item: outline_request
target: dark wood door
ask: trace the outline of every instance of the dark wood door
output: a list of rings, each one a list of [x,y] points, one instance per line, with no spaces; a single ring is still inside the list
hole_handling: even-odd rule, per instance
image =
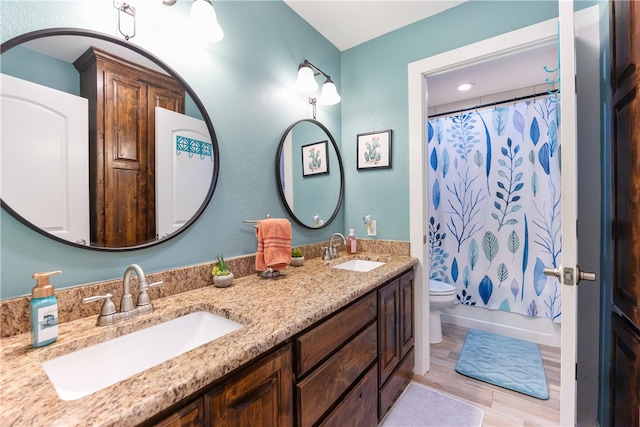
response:
[[[613,115],[613,132],[612,145],[614,166],[613,170],[614,246],[614,304],[634,323],[640,326],[640,115],[637,92],[639,88],[640,68],[640,6],[637,2],[617,1],[612,4],[613,29],[612,36],[613,44],[612,55]]]
[[[130,246],[147,242],[155,238],[155,233],[148,235],[147,223],[148,197],[147,179],[149,156],[147,148],[147,84],[118,71],[112,71],[107,68],[104,73],[106,92],[104,138],[104,232],[102,246],[115,247]]]
[[[623,426],[640,425],[640,338],[640,113],[638,99],[640,85],[640,1],[610,1],[611,30],[612,138],[611,142],[612,174],[612,198],[611,203],[613,251],[612,258],[613,275],[612,290],[614,307],[611,313],[610,403],[610,425]]]
[[[206,395],[204,400],[205,412],[205,426],[220,426],[249,427],[255,426],[272,427],[284,427],[293,425],[293,381],[291,345],[287,345],[254,365],[246,371],[239,374],[236,380],[232,379],[226,383],[220,388]]]

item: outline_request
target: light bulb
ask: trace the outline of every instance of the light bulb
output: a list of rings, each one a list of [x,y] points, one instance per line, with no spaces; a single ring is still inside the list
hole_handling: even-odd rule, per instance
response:
[[[299,68],[297,79],[295,83],[295,86],[298,91],[304,93],[309,93],[317,90],[318,86],[317,82],[316,82],[313,70],[308,66],[303,66]]]
[[[217,20],[216,13],[210,1],[208,0],[195,0],[191,7],[190,18],[191,22],[190,23],[197,38],[207,42],[213,43],[222,40],[224,36],[224,33]]]
[[[338,93],[335,84],[330,80],[332,79],[327,79],[327,80],[322,87],[321,95],[318,99],[318,103],[325,105],[333,105],[338,103],[342,100]]]

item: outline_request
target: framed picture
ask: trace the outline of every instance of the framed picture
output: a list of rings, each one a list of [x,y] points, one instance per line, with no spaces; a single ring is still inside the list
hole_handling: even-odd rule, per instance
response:
[[[359,134],[357,136],[357,169],[391,168],[391,153],[392,131],[388,130]]]
[[[325,174],[329,174],[329,164],[327,154],[328,141],[327,140],[305,145],[301,147],[302,153],[302,167],[303,177]]]

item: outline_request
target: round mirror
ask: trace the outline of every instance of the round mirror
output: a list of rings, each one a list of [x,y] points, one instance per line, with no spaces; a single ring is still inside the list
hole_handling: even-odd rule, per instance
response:
[[[278,188],[281,199],[290,215],[299,224],[310,229],[327,227],[337,215],[343,200],[344,188],[344,172],[340,152],[332,135],[326,127],[318,121],[310,119],[303,119],[294,123],[285,131],[278,148],[276,159],[276,171]]]
[[[172,238],[191,225],[203,211],[212,197],[219,171],[218,147],[215,133],[209,117],[200,100],[184,80],[169,67],[147,51],[112,36],[85,30],[58,28],[27,33],[3,43],[0,48],[1,153],[2,185],[0,195],[3,208],[24,224],[51,238],[70,245],[98,250],[132,250],[150,246]]]

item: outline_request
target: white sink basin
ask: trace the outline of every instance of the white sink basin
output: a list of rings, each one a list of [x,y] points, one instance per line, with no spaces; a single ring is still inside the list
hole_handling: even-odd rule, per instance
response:
[[[192,313],[134,332],[43,362],[42,365],[58,394],[62,400],[75,400],[93,393],[222,336],[242,327],[243,325],[205,311]]]
[[[375,261],[369,260],[353,259],[334,266],[332,267],[334,268],[354,271],[363,272],[367,272],[372,270],[385,264],[384,262]]]

